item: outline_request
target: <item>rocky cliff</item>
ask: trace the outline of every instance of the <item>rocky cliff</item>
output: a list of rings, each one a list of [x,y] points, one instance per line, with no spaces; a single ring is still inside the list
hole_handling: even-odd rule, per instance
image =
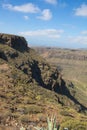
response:
[[[0,34],[0,44],[7,45],[19,51],[24,52],[22,51],[27,51],[28,49],[27,43],[24,37],[14,36],[16,35],[3,34],[4,33]]]
[[[61,87],[62,83],[64,82],[62,78],[60,73],[59,73],[57,69],[51,67],[48,63],[44,62],[44,60],[40,58],[40,60],[39,61],[39,57],[32,49],[28,48],[26,40],[22,37],[17,36],[13,35],[4,34],[0,34],[0,47],[1,45],[0,54],[0,58],[3,59],[14,66],[16,69],[21,70],[24,74],[28,76],[27,82],[33,82],[34,79],[36,83],[41,86],[48,89],[58,91],[56,87]],[[33,53],[33,57],[32,55]]]

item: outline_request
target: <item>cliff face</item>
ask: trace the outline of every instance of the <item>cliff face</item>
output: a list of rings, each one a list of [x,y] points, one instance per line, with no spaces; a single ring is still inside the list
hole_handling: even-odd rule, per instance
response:
[[[45,101],[54,102],[55,102],[55,105],[59,103],[63,105],[68,105],[78,110],[76,111],[81,111],[86,109],[82,104],[77,101],[71,93],[66,85],[66,83],[62,78],[61,74],[59,73],[57,69],[52,66],[51,66],[46,62],[32,49],[28,48],[28,46],[26,40],[22,37],[11,35],[4,34],[0,34],[0,97],[1,97],[0,101],[2,105],[0,110],[2,114],[3,111],[8,111],[8,115],[6,112],[6,117],[11,114],[11,116],[14,115],[14,117],[18,118],[19,118],[20,113],[25,114],[29,112],[32,113],[46,113],[46,109],[44,105],[43,107],[43,102],[48,106]],[[38,106],[38,102],[42,103],[41,104],[40,109]],[[2,115],[0,115],[0,119],[4,119]],[[35,109],[30,107],[36,107]],[[53,91],[48,91],[48,90],[52,90]],[[73,92],[73,88],[72,86],[72,90]],[[27,107],[24,106],[26,105]],[[16,116],[18,113],[17,117]]]
[[[33,49],[29,50],[29,48],[28,48],[26,40],[22,37],[13,35],[4,34],[0,34],[0,44],[1,48],[0,53],[0,58],[4,59],[4,60],[9,62],[7,63],[13,63],[13,66],[19,70],[20,70],[26,75],[29,77],[27,82],[34,82],[31,80],[35,80],[35,82],[39,85],[43,87],[51,90],[55,90],[56,87],[61,86],[62,82],[61,75],[57,70],[58,69],[53,68],[45,62],[40,57],[40,61],[39,58],[39,57],[34,51]],[[33,53],[33,57],[32,55]]]
[[[15,35],[4,34],[0,34],[0,44],[8,45],[9,46],[19,51],[24,52],[22,51],[27,51],[28,49],[27,43],[24,37],[15,36]]]
[[[56,48],[52,48],[40,47],[36,47],[34,48],[36,51],[37,52],[43,57],[49,59],[53,58],[58,59],[64,60],[62,59],[69,60],[74,60],[83,61],[87,61],[87,52],[86,54],[87,50],[81,49],[83,50],[79,49],[75,50],[77,49],[68,49]]]

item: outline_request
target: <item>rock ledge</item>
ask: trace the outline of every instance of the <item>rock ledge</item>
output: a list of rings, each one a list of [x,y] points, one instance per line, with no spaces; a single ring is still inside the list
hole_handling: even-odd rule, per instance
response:
[[[24,37],[13,35],[0,33],[0,44],[8,45],[9,46],[19,51],[23,52],[28,50],[28,46],[26,41]]]

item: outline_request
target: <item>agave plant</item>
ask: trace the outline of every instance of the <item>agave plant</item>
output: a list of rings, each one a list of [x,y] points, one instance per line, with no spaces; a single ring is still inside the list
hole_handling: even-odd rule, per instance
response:
[[[51,116],[51,120],[48,116],[47,118],[47,128],[41,127],[33,127],[37,130],[59,130],[60,125],[59,127],[59,124],[57,127],[56,118],[54,117],[52,118]]]
[[[25,130],[25,128],[23,127],[21,127],[20,130]]]
[[[41,127],[33,127],[37,130],[45,130],[45,128]]]
[[[54,116],[52,119],[52,116],[50,120],[48,116],[47,121],[47,126],[48,124],[47,130],[59,130],[59,124],[57,127],[56,118]]]

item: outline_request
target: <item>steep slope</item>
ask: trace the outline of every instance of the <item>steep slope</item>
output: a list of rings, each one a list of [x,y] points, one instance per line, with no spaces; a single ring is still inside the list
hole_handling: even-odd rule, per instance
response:
[[[37,47],[39,48],[34,48],[42,57],[46,58],[49,63],[56,66],[57,67],[60,72],[61,70],[62,76],[63,74],[64,79],[69,80],[73,83],[74,88],[76,92],[75,94],[75,98],[79,101],[84,105],[87,107],[87,51],[85,50],[79,50],[69,49],[53,48],[43,48]]]
[[[4,34],[0,34],[0,106],[1,104],[0,111],[0,123],[7,123],[15,118],[15,120],[25,122],[36,121],[37,123],[39,118],[40,121],[40,116],[45,114],[45,115],[49,113],[56,113],[61,112],[61,111],[57,109],[59,108],[63,109],[62,106],[67,106],[75,109],[80,112],[81,111],[85,111],[86,107],[84,106],[74,98],[73,86],[72,89],[72,93],[70,92],[68,88],[71,83],[66,84],[58,70],[54,67],[53,67],[46,62],[32,49],[28,47],[26,40],[22,37],[17,36],[13,35]],[[34,114],[38,116],[38,119],[36,116],[36,118],[32,115],[32,117],[29,116],[32,114]],[[77,117],[78,119],[78,115],[77,113]]]

